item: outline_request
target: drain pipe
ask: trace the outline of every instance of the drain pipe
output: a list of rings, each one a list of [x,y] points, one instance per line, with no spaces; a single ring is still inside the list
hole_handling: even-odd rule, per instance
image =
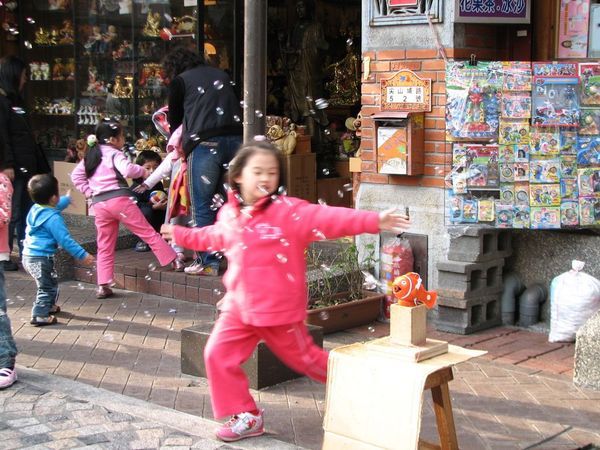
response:
[[[513,273],[509,273],[504,278],[504,287],[501,300],[501,305],[502,323],[506,325],[515,325],[516,297],[523,291],[525,287],[517,275]]]
[[[547,294],[546,288],[541,284],[536,283],[531,285],[523,292],[519,298],[519,325],[523,327],[534,325],[539,321],[540,305],[546,300]]]

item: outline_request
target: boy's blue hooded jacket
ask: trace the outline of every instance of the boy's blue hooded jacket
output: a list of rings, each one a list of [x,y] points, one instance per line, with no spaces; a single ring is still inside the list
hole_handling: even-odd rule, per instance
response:
[[[55,207],[47,205],[34,204],[31,208],[27,216],[26,223],[27,223],[23,254],[26,256],[53,256],[57,250],[58,246],[62,247],[76,259],[82,259],[88,254],[71,236],[67,228],[61,213],[70,203],[70,197],[66,196],[62,196]]]

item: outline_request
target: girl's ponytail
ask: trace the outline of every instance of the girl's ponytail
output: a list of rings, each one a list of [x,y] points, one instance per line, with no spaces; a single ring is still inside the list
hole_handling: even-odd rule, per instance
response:
[[[105,118],[96,126],[95,135],[88,135],[87,142],[89,149],[84,159],[85,173],[88,178],[94,174],[102,159],[102,152],[100,148],[100,144],[107,144],[111,138],[115,138],[121,135],[123,131],[121,126],[118,121],[110,118]]]
[[[84,158],[84,165],[85,169],[86,177],[90,178],[95,172],[95,171],[100,164],[102,157],[102,153],[100,148],[95,134],[88,135],[86,143],[87,143],[88,149]]]

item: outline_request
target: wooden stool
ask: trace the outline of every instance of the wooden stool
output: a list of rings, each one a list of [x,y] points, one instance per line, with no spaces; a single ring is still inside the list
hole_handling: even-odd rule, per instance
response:
[[[432,389],[431,390],[438,431],[440,441],[440,445],[436,445],[419,439],[419,449],[428,450],[458,450],[459,448],[456,433],[448,384],[453,378],[452,367],[445,367],[434,372],[429,375],[425,382],[424,390]]]

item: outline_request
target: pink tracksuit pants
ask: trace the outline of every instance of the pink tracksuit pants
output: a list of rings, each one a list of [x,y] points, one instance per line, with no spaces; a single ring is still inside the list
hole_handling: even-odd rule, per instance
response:
[[[205,363],[214,417],[218,418],[258,409],[256,404],[250,393],[248,380],[241,366],[251,355],[258,343],[262,340],[278,358],[295,371],[322,383],[326,382],[328,352],[317,346],[308,332],[306,325],[302,322],[284,325],[259,327],[246,324],[241,321],[237,310],[221,312],[210,335],[204,351]]]
[[[114,259],[117,240],[119,223],[121,223],[137,236],[149,245],[162,267],[176,259],[176,253],[164,239],[153,228],[144,217],[139,207],[128,197],[123,197],[114,198],[94,204],[95,223],[97,230],[97,281],[98,285],[110,283],[114,277]]]

